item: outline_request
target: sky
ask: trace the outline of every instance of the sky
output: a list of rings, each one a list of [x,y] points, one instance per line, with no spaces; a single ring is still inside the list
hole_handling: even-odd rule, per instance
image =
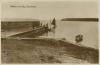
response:
[[[18,18],[27,19],[45,19],[43,20],[47,19],[51,19],[54,18],[54,17],[58,19],[67,18],[97,18],[98,16],[98,8],[97,4],[98,5],[96,1],[32,1],[22,2],[14,1],[12,2],[3,2],[2,5],[1,10],[2,8],[2,19],[9,19],[13,18],[14,19]],[[15,7],[10,7],[12,6],[17,6]],[[24,7],[21,6],[26,6]],[[31,7],[32,6],[34,7]]]

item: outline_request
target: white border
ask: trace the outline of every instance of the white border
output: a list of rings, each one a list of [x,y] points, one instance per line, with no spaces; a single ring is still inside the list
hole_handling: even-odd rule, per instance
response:
[[[2,2],[15,2],[15,1],[18,1],[18,2],[28,2],[28,1],[47,1],[50,2],[50,1],[98,1],[98,16],[100,20],[100,8],[99,7],[100,6],[100,0],[2,0],[0,1],[0,22],[1,22],[1,14],[2,12],[1,12],[1,4]],[[99,65],[100,64],[100,60],[99,60],[99,64],[3,64],[3,65]],[[99,30],[98,32],[100,32],[100,21],[98,25],[99,25],[99,27],[98,28]],[[1,23],[0,23],[0,31],[1,31]],[[100,38],[100,34],[99,33],[98,40]],[[0,52],[1,52],[1,44],[0,44]],[[0,58],[1,58],[1,53],[0,53]],[[2,65],[1,63],[1,59],[0,59],[0,63]],[[99,54],[100,54],[100,50],[99,50]],[[99,46],[100,47],[100,44],[98,44]],[[1,34],[0,34],[0,37],[1,37]],[[100,56],[99,56],[99,59],[100,59]],[[2,40],[0,39],[0,41]],[[100,43],[100,40],[99,43]],[[1,42],[0,42],[1,43]],[[99,48],[100,49],[100,48]]]

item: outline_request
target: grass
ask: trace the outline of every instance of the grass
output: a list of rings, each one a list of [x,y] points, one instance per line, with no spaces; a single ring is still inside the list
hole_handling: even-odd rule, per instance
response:
[[[52,39],[27,39],[29,40],[25,39],[2,39],[1,41],[2,45],[1,43],[2,47],[1,45],[2,49],[2,59],[1,57],[2,63],[29,63],[27,64],[34,63],[98,63],[98,50],[92,49],[90,48],[80,47],[66,42],[54,40]]]

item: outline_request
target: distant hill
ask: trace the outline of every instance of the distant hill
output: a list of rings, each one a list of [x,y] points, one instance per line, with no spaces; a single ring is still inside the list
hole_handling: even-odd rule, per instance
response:
[[[39,19],[29,19],[17,18],[4,18],[6,19],[1,19],[1,22],[26,22],[29,21],[27,22],[34,21],[39,21]]]
[[[96,18],[65,18],[61,19],[61,21],[98,21],[100,19]]]
[[[37,19],[28,19],[16,18],[17,19],[11,18],[5,18],[7,19],[2,19],[1,22],[1,28],[3,31],[6,30],[4,31],[11,30],[9,31],[13,30],[11,31],[15,30],[24,29],[24,28],[28,29],[33,27],[34,26],[35,27],[40,25],[40,21]]]

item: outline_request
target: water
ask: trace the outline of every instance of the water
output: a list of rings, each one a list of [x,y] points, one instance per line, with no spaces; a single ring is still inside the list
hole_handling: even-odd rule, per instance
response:
[[[83,36],[83,40],[81,44],[85,46],[91,47],[97,49],[98,49],[98,22],[94,22],[82,21],[58,21],[56,22],[57,26],[55,30],[55,34],[54,34],[50,32],[48,33],[48,37],[52,36],[50,37],[60,38],[64,38],[68,41],[75,43],[75,36],[79,34],[82,34]]]

